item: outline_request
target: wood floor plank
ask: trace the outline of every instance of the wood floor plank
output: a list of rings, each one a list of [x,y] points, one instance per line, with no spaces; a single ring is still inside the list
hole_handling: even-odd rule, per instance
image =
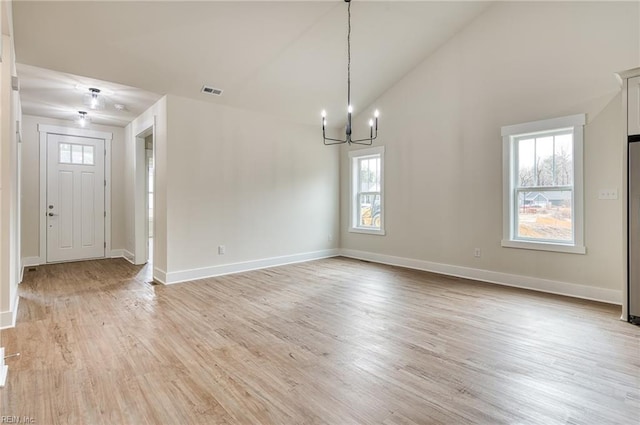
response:
[[[342,258],[335,258],[167,286],[148,284],[148,270],[118,259],[42,266],[26,274],[20,289],[20,306],[16,328],[0,331],[1,342],[7,353],[20,352],[22,356],[7,358],[10,371],[6,387],[0,390],[0,415],[33,417],[40,424],[380,424],[393,425],[444,424],[640,424],[640,327],[619,321],[619,307]]]

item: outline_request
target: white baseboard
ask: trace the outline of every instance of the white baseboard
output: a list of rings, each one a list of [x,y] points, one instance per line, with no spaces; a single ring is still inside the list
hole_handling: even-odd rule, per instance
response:
[[[8,366],[5,365],[4,360],[4,347],[0,347],[0,387],[4,387],[6,383],[6,380],[8,372]]]
[[[159,283],[167,285],[167,272],[161,269],[157,268],[154,267],[153,272],[153,280]],[[176,282],[171,282],[174,283],[178,283]]]
[[[124,258],[132,264],[135,264],[134,259],[135,259],[135,255],[129,251],[125,249],[123,251],[123,258]]]
[[[133,260],[134,259],[134,255],[127,250],[125,249],[111,249],[110,253],[108,258],[123,258],[133,264],[135,264]]]
[[[109,258],[120,258],[124,257],[124,249],[112,249],[109,254]]]
[[[19,301],[19,297],[16,292],[16,298],[13,304],[13,310],[11,310],[0,312],[0,329],[5,329],[15,327],[17,316]]]
[[[212,277],[249,271],[254,270],[308,261],[337,256],[339,252],[338,248],[319,251],[249,261],[188,270],[179,271],[166,273],[158,269],[154,269],[154,279],[161,281],[161,283],[170,284],[202,279]],[[160,276],[156,273],[164,273]]]
[[[25,269],[29,267],[39,266],[41,263],[41,259],[38,257],[26,257],[22,258],[22,265],[20,274],[19,283],[23,281]]]
[[[23,268],[35,266],[39,266],[41,263],[41,259],[38,257],[23,257],[22,262]]]
[[[602,288],[525,276],[445,264],[362,251],[346,249],[341,249],[340,254],[346,257],[425,271],[502,285],[527,289],[548,293],[620,305],[622,304],[622,291]]]
[[[133,254],[131,254],[128,250],[124,249],[112,249],[109,254],[107,258],[123,258],[129,261],[129,262],[133,262]]]

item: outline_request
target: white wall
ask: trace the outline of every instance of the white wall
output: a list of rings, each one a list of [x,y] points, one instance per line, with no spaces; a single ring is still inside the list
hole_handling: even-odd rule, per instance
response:
[[[258,266],[254,261],[277,258],[283,261],[312,257],[337,248],[339,196],[339,150],[322,146],[320,128],[287,122],[262,113],[252,112],[174,96],[168,96],[168,137],[166,169],[158,155],[162,148],[161,142],[156,143],[156,175],[166,183],[167,281],[176,281],[237,270],[224,265],[253,262],[246,267]],[[218,245],[226,245],[226,255],[218,255]],[[163,185],[159,180],[155,187],[160,191]]]
[[[638,2],[616,3],[498,2],[374,102],[381,112],[379,145],[385,145],[386,237],[348,233],[348,163],[346,149],[341,155],[341,244],[350,253],[389,261],[391,256],[417,260],[411,264],[467,275],[526,286],[546,285],[559,292],[620,302],[623,283],[622,202],[597,200],[598,189],[622,188],[624,176],[621,98],[614,72],[639,65]],[[501,126],[586,112],[589,120],[585,130],[585,231],[586,255],[552,253],[501,247],[502,229],[502,159]],[[481,248],[482,258],[473,258],[475,247]],[[365,126],[364,117],[359,117],[359,126]]]
[[[20,120],[20,105],[17,92],[12,89],[11,77],[16,75],[14,45],[12,35],[11,2],[1,2],[0,7],[0,19],[3,23],[2,28],[2,62],[0,66],[0,328],[12,326],[15,321],[17,309],[18,295],[17,287],[20,279],[20,236],[17,229],[20,222],[19,213],[20,186],[19,169],[20,148],[16,134],[16,121]],[[0,375],[4,372],[3,359],[0,363]]]
[[[23,115],[22,168],[22,258],[26,260],[27,264],[33,263],[39,255],[39,242],[41,236],[39,230],[40,208],[39,204],[40,184],[40,161],[38,124],[62,126],[67,127],[79,127],[74,121],[48,118],[28,115]],[[125,181],[124,176],[125,164],[124,160],[125,148],[124,128],[92,124],[87,129],[108,132],[113,134],[111,150],[111,241],[112,250],[119,250],[125,248],[125,228],[124,189]]]

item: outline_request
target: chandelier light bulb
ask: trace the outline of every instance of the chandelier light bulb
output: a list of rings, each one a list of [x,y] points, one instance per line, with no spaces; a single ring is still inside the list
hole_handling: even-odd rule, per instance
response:
[[[325,118],[326,116],[326,110],[322,110],[321,114],[322,118]]]
[[[369,126],[372,127],[373,127],[374,123],[372,119],[370,119],[369,122]]]
[[[353,108],[352,105],[348,105],[348,113],[352,113],[353,112]]]
[[[377,118],[379,117],[379,111],[376,109],[374,113],[374,117]]]

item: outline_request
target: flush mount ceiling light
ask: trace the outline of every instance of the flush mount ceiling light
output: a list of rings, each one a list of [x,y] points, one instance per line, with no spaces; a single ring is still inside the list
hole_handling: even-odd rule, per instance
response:
[[[87,112],[85,111],[78,111],[77,123],[82,127],[86,127],[90,121],[90,117],[89,117]]]
[[[90,88],[94,87],[99,89],[101,94],[107,96],[112,96],[116,93],[114,91],[107,89],[104,88],[97,85],[93,85],[89,86],[88,85],[76,84],[75,89],[83,92],[87,92]]]
[[[101,93],[101,90],[97,88],[88,88],[88,93],[84,94],[83,103],[91,109],[94,110],[103,110],[105,107],[105,102],[104,97]]]
[[[351,33],[351,13],[350,9],[351,5],[351,0],[344,0],[348,5],[347,9],[348,19],[347,46],[348,57],[347,66],[347,115],[346,134],[345,139],[336,139],[326,137],[326,131],[325,129],[327,124],[326,115],[327,117],[326,111],[322,110],[322,123],[323,141],[325,145],[346,144],[372,145],[373,141],[377,138],[378,128],[378,120],[379,112],[376,110],[373,118],[369,120],[370,134],[369,138],[352,140],[352,118],[353,108],[351,102],[351,94],[350,90],[351,80],[350,76],[351,66],[351,45],[350,41]]]

